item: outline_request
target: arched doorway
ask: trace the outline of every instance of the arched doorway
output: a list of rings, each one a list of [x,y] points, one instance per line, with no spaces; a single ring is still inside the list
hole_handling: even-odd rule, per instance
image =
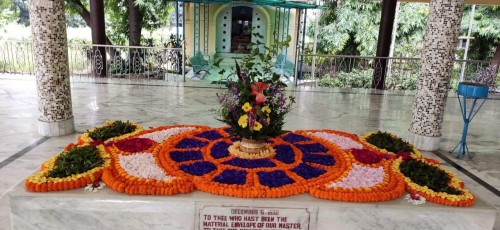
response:
[[[249,51],[247,47],[249,43],[260,41],[265,44],[266,30],[266,20],[262,12],[254,7],[246,6],[232,6],[234,7],[229,7],[221,11],[217,18],[217,40],[216,49],[217,53],[248,53]],[[252,34],[257,33],[262,35],[265,38],[260,38]]]

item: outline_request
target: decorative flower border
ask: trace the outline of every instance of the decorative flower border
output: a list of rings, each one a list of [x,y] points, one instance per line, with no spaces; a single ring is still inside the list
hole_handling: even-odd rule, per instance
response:
[[[369,132],[359,136],[359,141],[361,142],[366,146],[373,151],[377,151],[383,153],[383,154],[387,154],[396,155],[396,153],[391,152],[385,149],[382,149],[372,144],[367,141],[367,138],[373,134],[377,133],[375,132]],[[409,154],[414,158],[421,158],[422,156],[421,152],[414,146],[410,144],[412,147],[413,154]],[[392,137],[396,139],[399,138],[397,135],[387,132],[385,133],[389,133],[391,136]]]
[[[418,194],[423,197],[428,201],[441,204],[453,206],[465,207],[473,205],[476,201],[476,197],[466,189],[463,188],[463,182],[453,173],[443,168],[439,167],[439,169],[443,171],[450,176],[450,182],[448,185],[463,193],[460,195],[455,195],[442,192],[436,192],[430,189],[425,186],[424,187],[417,184],[403,174],[400,169],[400,165],[402,161],[397,161],[393,166],[393,170],[401,174],[406,182],[406,189],[409,193],[414,194]],[[416,159],[422,162],[431,166],[438,167],[434,162],[429,162],[424,159]]]
[[[105,127],[111,125],[111,124],[116,121],[112,120],[114,121],[107,121],[101,126],[96,127],[86,131],[81,135],[77,138],[77,145],[91,144],[94,140],[89,135],[89,133],[99,128]],[[108,139],[106,142],[113,141],[117,139],[122,139],[131,136],[135,135],[143,130],[142,126],[136,123],[129,121],[125,121],[123,122],[128,122],[136,127],[134,131],[130,133]]]
[[[61,153],[57,154],[49,159],[43,163],[41,167],[41,171],[34,174],[28,177],[25,181],[25,186],[28,191],[35,192],[43,192],[56,191],[67,190],[84,187],[91,183],[100,179],[104,169],[110,166],[111,162],[109,154],[105,151],[102,145],[97,147],[100,156],[104,162],[102,166],[96,167],[86,172],[62,178],[53,178],[48,176],[49,172],[54,168],[57,160]]]
[[[291,146],[291,144],[281,139],[281,138],[291,133],[287,133],[275,138],[269,138],[268,141],[273,143],[273,145],[290,145],[294,153],[294,163],[290,165],[278,164],[274,167],[270,168],[256,168],[246,169],[229,165],[219,166],[217,169],[202,176],[192,176],[196,189],[214,194],[246,198],[274,198],[295,195],[308,192],[311,187],[331,181],[340,176],[344,173],[351,162],[344,151],[326,141],[316,138],[310,138],[310,141],[306,141],[294,142],[303,144],[314,143],[318,143],[328,148],[328,154],[334,157],[335,161],[335,165],[329,167],[328,175],[307,179],[307,180],[299,176],[289,172],[290,169],[303,162],[298,162],[298,157],[301,156],[298,148]],[[159,156],[162,167],[172,170],[170,174],[177,176],[187,175],[177,168],[178,164],[166,158],[170,150],[175,149],[175,145],[185,138],[198,139],[191,134],[187,133],[178,136],[167,143],[159,152],[154,154]],[[278,187],[270,187],[260,184],[257,172],[271,172],[274,171],[282,171],[295,182]],[[243,184],[226,184],[213,181],[216,176],[221,174],[226,169],[240,170],[248,173],[247,181]],[[213,159],[209,150],[217,143],[221,143],[215,141],[210,143],[205,147],[200,150],[204,159]],[[221,139],[228,144],[231,144],[231,137],[224,128],[211,129],[223,134]],[[230,155],[217,161],[225,161],[234,156]],[[317,164],[316,167],[323,169],[327,167]],[[187,161],[182,164],[188,164],[193,163],[192,161]],[[190,151],[194,149],[187,149],[184,151]]]
[[[172,195],[182,193],[188,193],[194,191],[194,185],[191,177],[182,176],[166,181],[161,181],[153,179],[146,179],[133,176],[127,173],[120,164],[119,155],[127,156],[135,153],[122,151],[112,144],[105,147],[105,149],[110,153],[112,160],[112,167],[104,171],[102,179],[107,185],[109,187],[116,191],[133,195]],[[175,126],[162,126],[138,132],[132,135],[122,136],[114,140],[117,142],[142,136],[142,135],[173,128],[191,127],[195,130],[174,134],[166,139],[169,140],[185,133],[191,133],[195,131],[208,130],[210,127],[194,125],[179,125]],[[151,147],[142,151],[153,153],[157,166],[164,169],[159,163],[158,157],[154,153],[159,151],[163,144],[154,142],[154,143]],[[166,142],[165,139],[162,143]]]
[[[117,154],[112,154],[112,167],[104,171],[102,179],[107,185],[109,187],[118,192],[126,193],[132,195],[172,195],[180,193],[188,193],[194,191],[194,186],[191,179],[177,178],[166,181],[160,181],[152,179],[146,179],[133,176],[127,173],[121,166]]]
[[[382,166],[385,173],[383,182],[372,187],[352,188],[344,188],[340,187],[330,188],[327,187],[329,183],[322,186],[318,186],[309,190],[312,196],[324,199],[341,201],[354,202],[375,202],[391,200],[401,197],[405,191],[405,183],[402,176],[392,168],[392,165],[402,160],[400,158],[395,160],[385,160],[381,163],[373,165],[368,165],[371,167],[378,166]],[[352,168],[352,164],[344,174],[344,175],[331,182],[337,182],[348,176],[347,175]]]

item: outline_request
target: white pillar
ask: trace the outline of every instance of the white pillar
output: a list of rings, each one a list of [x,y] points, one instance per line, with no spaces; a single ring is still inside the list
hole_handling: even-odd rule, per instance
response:
[[[75,132],[71,96],[68,62],[68,55],[64,0],[29,0],[30,23],[32,29],[33,45],[35,60],[35,73],[37,85],[39,113],[39,134],[46,136],[57,136],[70,134]]]
[[[413,144],[419,149],[429,151],[433,151],[439,149],[443,117],[448,93],[448,89],[452,72],[455,51],[458,40],[459,28],[461,21],[464,4],[464,0],[431,0],[429,16],[426,31],[424,43],[424,49],[421,56],[422,60],[422,64],[417,84],[417,90],[413,107],[412,118],[411,124],[409,129],[410,133],[408,139]]]

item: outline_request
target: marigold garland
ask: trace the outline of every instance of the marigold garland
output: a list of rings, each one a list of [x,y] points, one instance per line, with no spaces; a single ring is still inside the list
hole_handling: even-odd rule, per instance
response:
[[[446,205],[464,207],[471,206],[476,202],[476,197],[466,189],[463,188],[463,182],[453,173],[448,170],[442,168],[438,168],[443,171],[450,176],[450,181],[448,185],[461,192],[462,194],[458,195],[454,195],[443,192],[436,192],[426,187],[421,186],[415,183],[409,178],[404,175],[400,170],[401,161],[399,161],[392,166],[394,170],[402,175],[406,183],[406,189],[409,193],[414,194],[418,194],[423,197],[428,201],[432,202]],[[429,162],[424,159],[417,159],[420,161],[432,166],[437,167],[434,162]]]
[[[62,178],[53,178],[48,176],[50,171],[53,169],[58,158],[61,153],[57,154],[46,161],[42,164],[41,171],[34,174],[28,177],[25,181],[25,186],[28,191],[35,192],[43,192],[56,191],[67,190],[84,187],[88,184],[100,179],[104,169],[110,166],[111,162],[109,154],[105,151],[103,146],[97,146],[98,151],[100,156],[104,161],[103,165],[92,169],[86,172]]]
[[[146,179],[133,176],[129,174],[121,167],[118,155],[127,155],[134,154],[134,152],[126,152],[122,151],[113,144],[106,147],[112,158],[112,167],[104,171],[102,179],[106,184],[109,187],[116,191],[133,195],[172,195],[182,193],[188,193],[194,191],[194,185],[191,178],[185,177],[178,177],[166,181],[162,181],[151,179]],[[192,127],[197,131],[210,129],[206,126],[186,125],[179,125],[177,126],[163,126],[138,132],[132,136],[116,138],[116,141],[120,141],[130,139],[159,131],[178,128],[188,127]],[[143,151],[153,153],[157,152],[161,145],[155,142],[150,148]],[[179,133],[174,132],[172,136],[167,137],[168,140],[184,133],[191,133],[192,131],[175,130],[181,132]],[[158,163],[157,155],[153,154],[156,160],[158,167],[163,168],[163,166]]]
[[[332,200],[352,202],[374,202],[392,200],[401,197],[405,190],[405,184],[401,175],[393,170],[391,166],[396,162],[402,160],[398,159],[399,160],[385,160],[379,164],[383,166],[385,172],[384,181],[372,187],[352,188],[345,188],[339,187],[329,188],[325,185],[315,187],[310,190],[310,194],[315,197]],[[342,180],[347,174],[344,175],[333,182]],[[352,167],[350,165],[348,172]]]

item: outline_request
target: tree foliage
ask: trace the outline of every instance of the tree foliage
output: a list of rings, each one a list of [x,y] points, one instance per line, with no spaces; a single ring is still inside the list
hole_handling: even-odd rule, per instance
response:
[[[169,21],[170,14],[173,10],[173,4],[175,2],[163,0],[106,0],[105,5],[106,23],[107,33],[113,42],[119,44],[124,44],[129,38],[129,30],[130,32],[129,23],[129,14],[128,1],[134,1],[134,3],[138,8],[142,16],[142,20],[140,24],[141,28],[150,31],[166,26]]]
[[[500,43],[500,6],[488,6],[478,5],[476,7],[473,20],[471,37],[473,37],[470,44],[468,59],[479,60],[488,60],[492,58],[495,49]],[[466,36],[467,34],[471,12],[471,6],[467,6],[465,9],[461,26],[461,35]]]
[[[379,24],[380,20],[381,4],[376,2],[361,2],[353,0],[348,0],[341,3],[330,3],[327,11],[320,17],[319,26],[319,31],[317,43],[318,51],[322,53],[335,54],[362,55],[369,55],[375,53],[375,49],[378,31],[378,27],[372,25]]]
[[[129,34],[130,30],[129,26],[130,22],[129,17],[129,9],[128,5],[130,1],[139,8],[142,22],[137,25],[140,26],[140,30],[145,29],[149,31],[153,31],[166,25],[169,20],[169,16],[172,11],[174,1],[160,0],[104,0],[105,7],[106,33],[110,43],[117,44],[126,44],[129,39]],[[66,0],[68,13],[73,14],[78,14],[86,21],[88,26],[90,24],[89,11],[90,13],[89,0]],[[135,20],[133,23],[137,23]]]
[[[382,2],[348,0],[343,1],[333,2],[328,2],[328,8],[320,17],[318,41],[317,39],[318,49],[319,53],[371,56],[375,55],[381,16],[382,6]],[[410,53],[413,55],[418,55],[420,51],[428,15],[428,4],[418,3],[401,3],[400,8],[397,33],[396,53]],[[312,34],[312,27],[309,27],[309,33]]]
[[[13,6],[12,1],[8,0],[0,0],[0,28],[14,20],[16,16],[16,12],[13,10]]]

